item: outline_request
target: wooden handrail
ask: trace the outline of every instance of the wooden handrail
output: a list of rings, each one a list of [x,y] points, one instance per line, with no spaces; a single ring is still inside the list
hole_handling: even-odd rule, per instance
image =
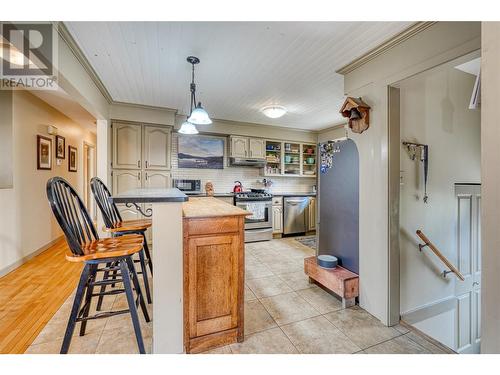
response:
[[[419,245],[420,251],[423,247],[427,246],[431,249],[434,254],[446,265],[450,271],[456,275],[461,281],[465,281],[464,277],[456,267],[449,261],[423,233],[420,229],[416,231],[417,236],[424,241],[424,245]],[[447,270],[442,273],[446,276]]]

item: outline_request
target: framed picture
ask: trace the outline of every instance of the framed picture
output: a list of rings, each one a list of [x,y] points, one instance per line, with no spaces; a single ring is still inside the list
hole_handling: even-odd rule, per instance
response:
[[[185,168],[208,169],[224,169],[224,153],[225,139],[220,137],[190,135],[186,136],[179,135],[178,142],[178,168]]]
[[[61,136],[57,135],[56,136],[55,140],[56,150],[56,158],[59,159],[65,159],[65,138]]]
[[[77,148],[72,146],[68,146],[68,171],[73,172],[77,172]]]
[[[37,135],[37,170],[52,170],[52,139],[41,135]]]

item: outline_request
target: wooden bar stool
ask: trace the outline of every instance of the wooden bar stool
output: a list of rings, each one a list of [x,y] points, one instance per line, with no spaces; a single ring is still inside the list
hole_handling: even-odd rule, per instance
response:
[[[146,230],[151,227],[152,223],[150,219],[124,221],[121,216],[117,207],[114,203],[110,202],[111,193],[103,181],[96,177],[93,177],[90,183],[92,192],[101,212],[105,226],[103,227],[103,231],[111,233],[113,237],[117,237],[132,234],[137,234],[142,236],[144,240],[145,263],[149,266],[151,273],[153,272],[152,261],[149,250],[145,233]],[[146,267],[143,268],[140,258],[134,262],[141,262],[141,270],[138,274],[142,274],[148,303],[151,303],[151,295]],[[102,296],[99,300],[97,307],[99,311],[102,304]],[[108,279],[110,272],[104,272],[104,279]],[[116,271],[109,271],[113,273],[112,277],[116,279]],[[106,287],[104,284],[101,288],[104,293]],[[139,257],[144,257],[144,253],[140,252]]]
[[[87,320],[105,318],[130,312],[140,354],[145,354],[145,349],[140,326],[137,308],[140,304],[146,323],[150,320],[138,279],[132,256],[142,251],[144,239],[141,235],[135,234],[112,238],[100,239],[89,215],[82,201],[76,192],[67,181],[60,177],[53,177],[47,183],[47,196],[52,210],[59,224],[65,235],[70,251],[66,256],[67,260],[74,262],[84,262],[84,266],[77,289],[60,352],[64,355],[68,352],[74,330],[77,322],[81,322],[80,337],[85,334]],[[122,293],[126,294],[129,309],[99,313],[89,316],[92,298],[107,295],[115,295]],[[123,284],[123,288],[95,293],[94,286],[106,286],[112,283]],[[112,272],[116,271],[118,277],[114,280],[109,279],[97,280],[96,276],[98,272]],[[106,264],[104,268],[99,268],[99,264]],[[141,264],[145,268],[144,259]]]

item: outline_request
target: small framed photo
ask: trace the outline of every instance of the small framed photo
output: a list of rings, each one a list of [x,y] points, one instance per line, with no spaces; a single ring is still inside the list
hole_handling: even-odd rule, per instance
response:
[[[65,138],[61,136],[57,135],[56,136],[55,140],[56,148],[56,158],[59,159],[65,159]]]
[[[68,146],[68,171],[73,172],[77,172],[77,148],[72,146]]]
[[[41,135],[37,135],[37,170],[52,170],[52,139]]]

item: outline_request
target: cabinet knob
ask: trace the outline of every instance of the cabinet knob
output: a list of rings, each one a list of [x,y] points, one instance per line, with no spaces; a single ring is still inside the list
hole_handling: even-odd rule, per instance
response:
[[[148,161],[145,161],[145,167],[148,168]]]
[[[139,159],[137,163],[138,168],[142,167],[141,166],[141,162]]]
[[[138,179],[140,182],[141,176],[141,172],[138,172]]]

